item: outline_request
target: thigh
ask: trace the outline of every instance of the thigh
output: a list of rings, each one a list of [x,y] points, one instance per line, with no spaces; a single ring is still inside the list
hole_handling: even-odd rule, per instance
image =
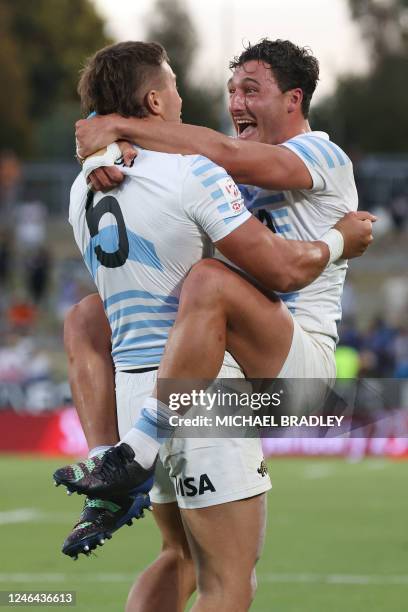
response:
[[[228,582],[249,579],[252,575],[256,562],[260,556],[264,540],[266,521],[266,494],[261,494],[253,497],[204,508],[192,509],[182,509],[181,514],[197,573],[198,585],[210,579],[221,580],[228,578]]]
[[[222,294],[219,299],[224,300],[227,317],[227,350],[233,355],[248,377],[259,378],[271,378],[277,375],[281,369],[290,350],[293,332],[293,319],[284,303],[272,292],[263,292],[240,274],[224,266],[222,273]]]
[[[174,550],[178,550],[188,557],[190,557],[190,550],[185,531],[180,511],[176,502],[172,502],[170,503],[153,503],[153,515],[162,536],[162,544],[163,550],[170,548]]]

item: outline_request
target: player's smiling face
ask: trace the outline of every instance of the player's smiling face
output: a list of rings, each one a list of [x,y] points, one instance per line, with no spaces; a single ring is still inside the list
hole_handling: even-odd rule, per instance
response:
[[[278,144],[282,141],[280,135],[287,118],[287,94],[281,91],[268,65],[257,60],[251,60],[236,68],[228,83],[229,99],[229,109],[238,138],[271,144]]]

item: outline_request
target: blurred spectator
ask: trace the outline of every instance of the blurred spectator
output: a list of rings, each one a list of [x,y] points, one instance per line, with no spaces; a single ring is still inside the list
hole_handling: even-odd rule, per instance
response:
[[[371,375],[386,377],[392,376],[394,368],[394,343],[397,333],[396,329],[386,323],[381,317],[377,317],[366,332],[363,343],[363,350],[370,352],[375,356],[376,362],[376,366]]]
[[[348,318],[344,318],[339,328],[339,334],[340,338],[339,342],[339,346],[345,346],[350,347],[358,351],[361,347],[362,343],[362,339],[360,333],[359,333],[355,324],[354,319]]]
[[[389,208],[394,225],[395,229],[400,232],[403,231],[406,225],[408,216],[408,194],[405,192],[401,192],[394,197],[393,197],[389,205]]]
[[[395,369],[393,375],[398,378],[408,378],[408,326],[404,327],[406,328],[401,328],[398,334],[395,338],[394,343]]]
[[[6,150],[0,151],[0,212],[2,219],[2,225],[6,224],[10,220],[16,203],[18,199],[18,192],[20,187],[21,171],[20,163],[14,152]]]
[[[6,346],[0,347],[0,382],[16,382],[24,384],[31,382],[48,379],[50,374],[50,360],[44,352],[38,350],[34,339],[29,337],[20,337],[16,335],[10,335],[7,339]]]
[[[16,209],[17,218],[16,239],[20,250],[23,252],[38,248],[44,244],[46,237],[46,229],[47,211],[45,206],[40,202],[30,202],[21,204]]]
[[[26,270],[26,280],[28,293],[36,305],[45,297],[48,288],[50,265],[50,257],[46,247],[39,247],[38,249],[27,255],[25,260]]]
[[[342,307],[343,320],[346,319],[351,319],[355,317],[357,308],[357,304],[354,286],[350,272],[349,271],[344,287],[341,301]]]
[[[9,232],[5,231],[0,231],[0,290],[4,291],[6,290],[10,280],[11,266],[11,240]]]

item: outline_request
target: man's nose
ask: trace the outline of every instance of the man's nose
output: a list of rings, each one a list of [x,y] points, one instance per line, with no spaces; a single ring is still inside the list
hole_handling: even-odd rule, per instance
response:
[[[230,95],[229,104],[230,112],[233,113],[240,111],[244,111],[246,107],[245,104],[245,96],[240,92],[234,92],[234,93]]]

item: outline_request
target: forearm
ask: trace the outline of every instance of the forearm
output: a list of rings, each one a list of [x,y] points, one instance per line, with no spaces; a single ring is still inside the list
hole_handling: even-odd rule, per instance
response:
[[[309,284],[318,277],[325,268],[329,260],[330,254],[328,245],[321,241],[309,242],[284,239],[269,230],[255,219],[251,218],[230,234],[215,244],[224,256],[267,289],[272,291],[287,292],[300,289]]]
[[[286,280],[284,292],[299,290],[308,285],[312,282],[321,274],[328,264],[330,254],[328,245],[322,241],[309,242],[285,240],[286,253],[282,253],[283,267]]]
[[[147,149],[169,153],[188,154],[197,154],[207,157],[222,167],[238,182],[244,182],[248,177],[248,166],[253,164],[252,159],[259,156],[259,147],[266,147],[270,155],[271,146],[254,143],[247,143],[227,136],[209,128],[172,122],[134,119],[115,116],[114,122],[116,139],[124,139],[138,144]]]
[[[167,121],[158,121],[150,119],[144,119],[124,118],[116,114],[113,119],[116,139],[124,139],[139,144],[143,147],[152,150],[170,153],[189,154],[200,154],[211,158],[214,162],[224,166],[221,161],[225,162],[228,154],[234,150],[234,140],[214,130],[204,127]]]

